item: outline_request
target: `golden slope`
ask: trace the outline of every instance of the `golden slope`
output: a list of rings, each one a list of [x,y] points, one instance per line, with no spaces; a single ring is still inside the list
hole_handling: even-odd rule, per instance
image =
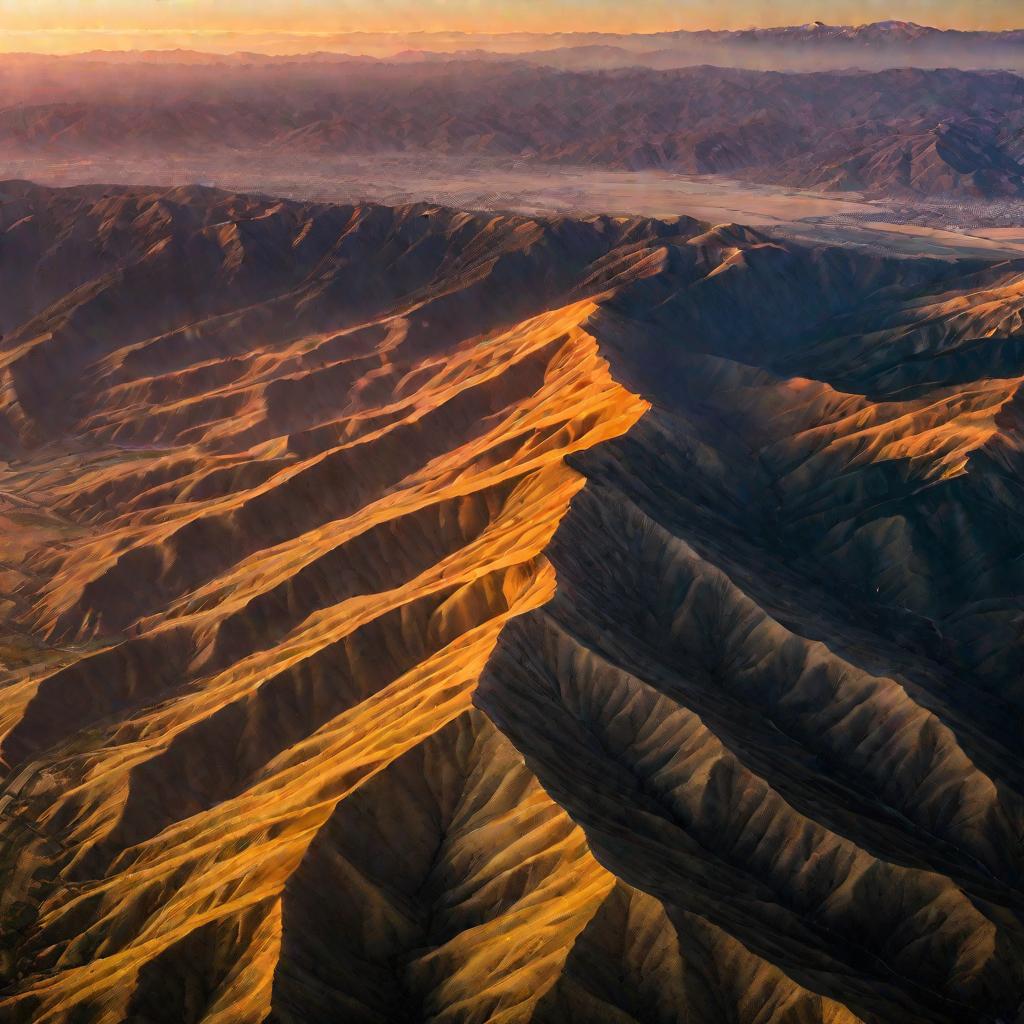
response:
[[[577,222],[474,216],[428,207],[354,209],[264,201],[201,190],[51,192],[18,185],[6,202],[38,222],[24,254],[64,270],[66,291],[42,297],[3,343],[5,616],[0,825],[5,1019],[29,1022],[593,1021],[767,1024],[943,1024],[1009,1018],[1023,989],[1022,776],[1013,749],[1016,561],[999,561],[1016,540],[1017,394],[1024,361],[1008,331],[1021,311],[1020,268],[905,265],[783,246],[742,227],[599,219]]]

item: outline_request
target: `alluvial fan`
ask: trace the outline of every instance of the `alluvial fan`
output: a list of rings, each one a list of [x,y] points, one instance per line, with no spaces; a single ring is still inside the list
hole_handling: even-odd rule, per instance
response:
[[[428,1021],[647,1024],[954,1024],[1024,1020],[1024,771],[1022,727],[1024,262],[902,261],[784,243],[739,226],[621,218],[535,219],[434,208],[317,205],[189,189],[54,188],[0,184],[0,597],[3,700],[0,704],[0,1018],[14,1022],[228,1024]]]

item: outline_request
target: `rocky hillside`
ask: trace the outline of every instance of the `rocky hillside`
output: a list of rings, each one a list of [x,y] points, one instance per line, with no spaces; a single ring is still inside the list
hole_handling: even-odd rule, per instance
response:
[[[259,199],[202,189],[51,189],[10,181],[1,185],[0,532],[3,686],[0,708],[0,1019],[24,1023],[610,1022],[770,1024],[955,1024],[1019,1020],[1024,982],[1024,766],[1021,759],[1022,434],[1024,264],[898,261],[779,243],[740,226],[611,218],[534,220],[430,208],[342,207]]]

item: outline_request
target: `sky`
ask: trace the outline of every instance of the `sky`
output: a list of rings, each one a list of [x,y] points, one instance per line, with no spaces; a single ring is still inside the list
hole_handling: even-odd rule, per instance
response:
[[[428,0],[46,0],[0,0],[0,51],[70,52],[90,49],[159,48],[182,46],[213,50],[248,49],[294,53],[336,33],[436,31],[486,32],[611,31],[617,32],[785,25],[820,20],[833,24],[855,24],[896,18],[941,27],[999,29],[1024,27],[1024,7],[1019,0],[823,0],[817,3],[795,0],[674,0]]]

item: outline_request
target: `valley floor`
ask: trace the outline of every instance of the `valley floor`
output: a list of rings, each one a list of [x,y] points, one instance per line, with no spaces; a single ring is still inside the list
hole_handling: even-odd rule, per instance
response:
[[[116,182],[124,184],[173,186],[199,183],[239,191],[334,203],[377,202],[393,205],[421,201],[480,211],[510,211],[532,215],[609,215],[669,218],[685,215],[714,223],[735,222],[752,225],[798,240],[849,246],[879,255],[947,257],[1024,255],[1024,199],[879,199],[851,193],[827,193],[734,180],[720,176],[696,176],[654,171],[623,171],[466,158],[447,159],[427,154],[406,155],[381,153],[368,156],[305,158],[298,162],[278,156],[163,156],[158,159],[102,157],[98,158],[0,160],[0,178],[27,178],[56,186]]]

